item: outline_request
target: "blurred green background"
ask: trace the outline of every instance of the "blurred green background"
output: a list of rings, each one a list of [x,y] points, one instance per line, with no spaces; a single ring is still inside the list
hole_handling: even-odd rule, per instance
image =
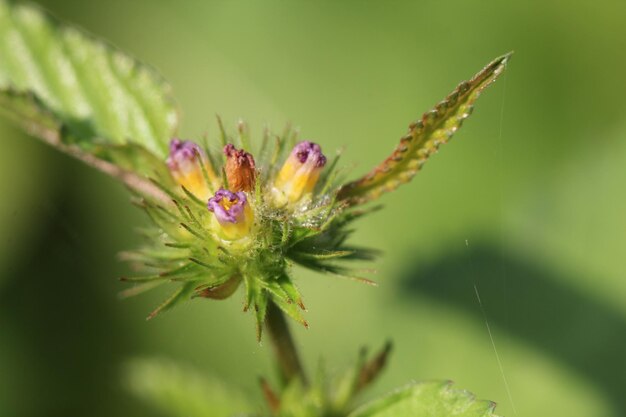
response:
[[[380,346],[389,337],[396,345],[388,371],[368,395],[385,392],[412,379],[447,378],[485,398],[497,401],[499,414],[510,416],[626,416],[626,259],[626,82],[626,3],[620,0],[570,1],[280,1],[44,0],[41,4],[63,19],[82,26],[157,67],[172,84],[183,110],[182,136],[196,139],[207,132],[218,147],[213,114],[219,113],[232,127],[241,116],[259,136],[266,123],[278,130],[289,120],[301,128],[302,136],[319,142],[328,153],[344,145],[346,160],[356,176],[387,156],[410,122],[493,58],[512,49],[516,52],[506,73],[479,101],[473,118],[410,185],[382,198],[387,208],[362,221],[354,241],[383,249],[385,256],[376,262],[378,289],[297,270],[312,328],[295,330],[309,366],[323,356],[332,371],[352,363],[360,345]],[[132,357],[164,356],[223,379],[253,397],[260,397],[256,377],[272,372],[269,347],[255,342],[252,317],[241,313],[241,297],[224,302],[194,301],[147,323],[143,318],[164,295],[159,292],[123,302],[115,295],[124,287],[115,279],[128,271],[115,254],[139,242],[132,228],[147,223],[121,185],[23,134],[6,120],[0,120],[0,197],[0,416],[147,416],[156,414],[125,391],[121,379],[123,364]],[[510,400],[473,286],[477,285],[514,403]]]

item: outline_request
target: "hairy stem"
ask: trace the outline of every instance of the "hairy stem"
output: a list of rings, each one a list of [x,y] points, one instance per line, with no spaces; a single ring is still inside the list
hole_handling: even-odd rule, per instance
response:
[[[265,321],[269,335],[273,345],[275,355],[284,381],[287,382],[295,378],[300,378],[303,383],[307,385],[307,378],[301,363],[293,338],[289,329],[287,321],[282,310],[270,300],[267,310],[266,321]]]

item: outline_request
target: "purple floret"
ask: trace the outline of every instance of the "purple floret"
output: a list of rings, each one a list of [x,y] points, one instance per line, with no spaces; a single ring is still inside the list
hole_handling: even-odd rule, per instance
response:
[[[179,168],[179,165],[193,161],[197,156],[202,155],[200,147],[195,143],[191,141],[186,141],[175,138],[170,141],[170,149],[169,156],[166,161],[169,168],[173,170]]]
[[[292,151],[292,155],[296,157],[299,162],[303,164],[309,161],[314,162],[316,167],[321,168],[326,164],[326,158],[323,154],[320,146],[314,142],[306,141],[302,141],[297,144]]]
[[[244,212],[245,206],[247,203],[247,198],[244,192],[238,192],[234,193],[222,188],[215,193],[214,197],[210,198],[207,205],[209,211],[213,212],[220,223],[228,222],[231,223],[236,223],[242,219],[241,217]],[[224,199],[232,204],[228,210],[221,204]]]

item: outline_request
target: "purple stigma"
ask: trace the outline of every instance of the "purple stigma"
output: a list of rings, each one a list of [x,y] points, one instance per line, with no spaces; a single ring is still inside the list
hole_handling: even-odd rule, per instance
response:
[[[247,203],[247,198],[244,192],[238,192],[234,193],[223,188],[218,190],[213,197],[209,199],[207,206],[208,210],[214,213],[217,219],[221,223],[236,223],[241,220],[243,220],[244,210]]]
[[[297,144],[294,148],[292,152],[292,156],[295,156],[300,163],[304,164],[310,161],[315,164],[315,167],[322,168],[326,163],[326,158],[323,154],[321,148],[318,144],[308,141],[302,141]]]

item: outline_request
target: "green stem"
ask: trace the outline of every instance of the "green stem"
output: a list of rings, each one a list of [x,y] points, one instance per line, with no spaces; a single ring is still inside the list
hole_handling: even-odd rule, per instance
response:
[[[293,338],[289,329],[287,321],[283,312],[274,302],[270,301],[267,309],[266,322],[267,329],[271,339],[278,364],[282,375],[285,382],[288,382],[295,378],[300,378],[303,384],[307,385],[307,378],[299,357]]]

